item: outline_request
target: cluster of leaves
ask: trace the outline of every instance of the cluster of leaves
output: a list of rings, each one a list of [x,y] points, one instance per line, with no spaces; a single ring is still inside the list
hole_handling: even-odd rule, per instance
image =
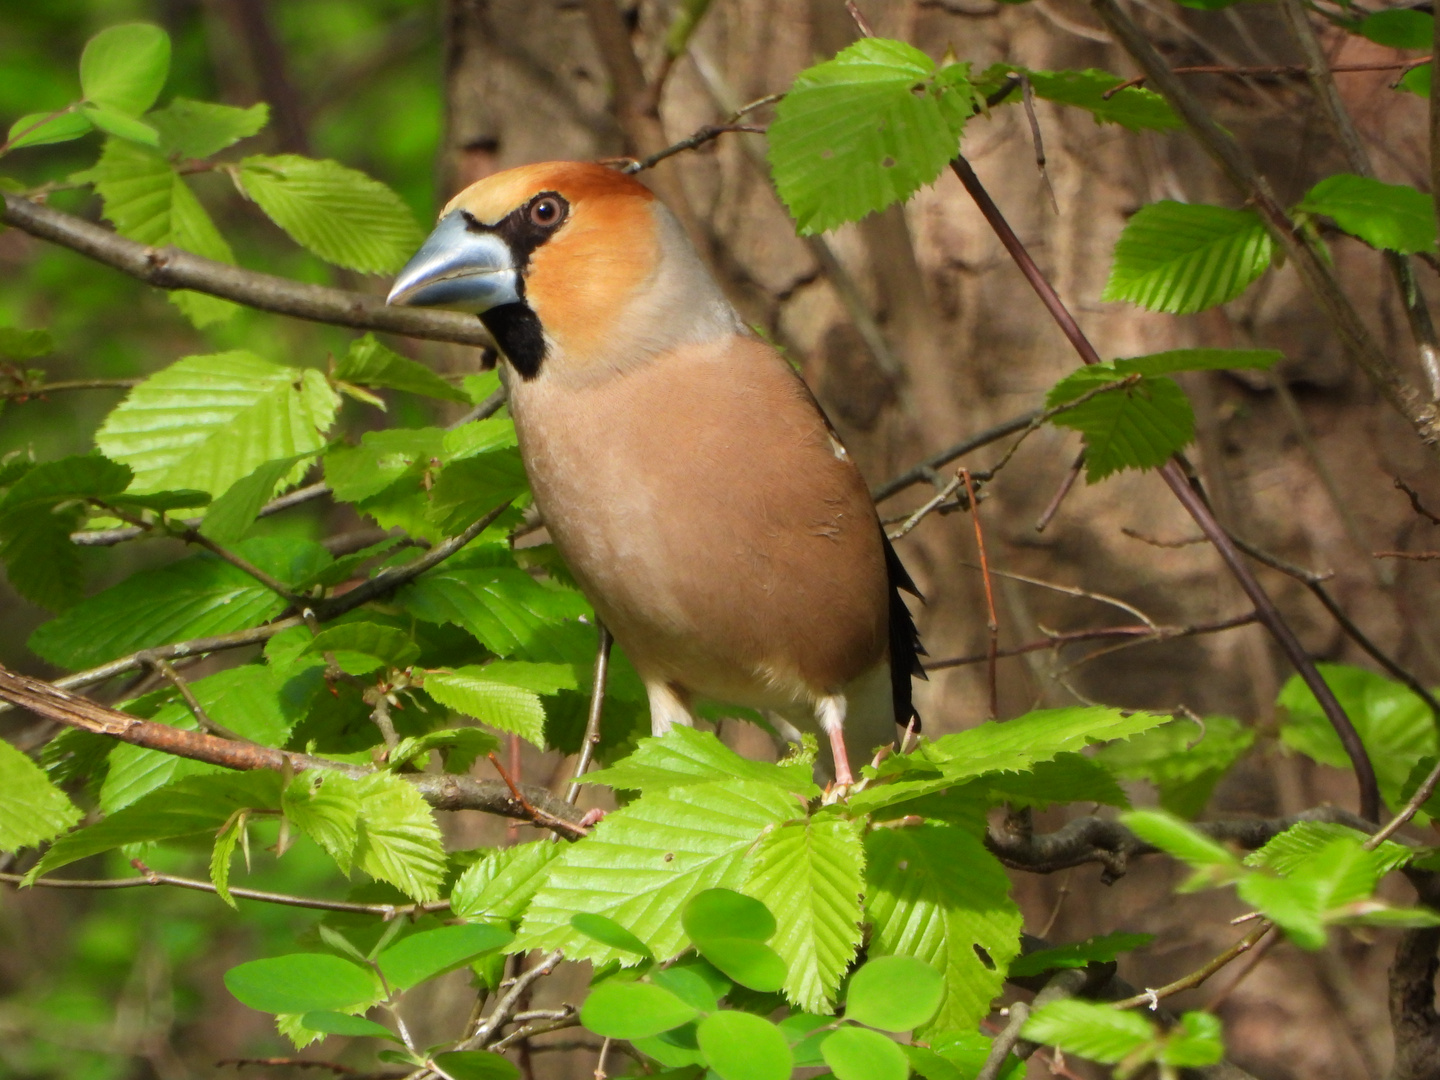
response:
[[[72,731],[50,741],[37,761],[0,742],[0,850],[47,846],[29,878],[129,845],[206,845],[213,887],[232,906],[231,865],[259,824],[278,821],[277,859],[301,836],[371,897],[449,908],[452,923],[327,917],[316,950],[242,963],[226,975],[230,991],[300,1045],[332,1034],[400,1044],[381,1059],[436,1068],[453,1078],[516,1076],[503,1056],[455,1041],[419,1048],[397,1018],[404,993],[459,968],[493,990],[506,955],[557,950],[596,969],[579,1020],[599,1036],[627,1040],[661,1076],[781,1079],[795,1068],[828,1068],[838,1080],[973,1077],[991,1048],[979,1028],[1008,977],[1110,959],[1145,939],[1121,934],[1021,957],[1021,919],[1003,867],[985,845],[988,812],[1075,802],[1129,808],[1122,782],[1149,781],[1166,810],[1126,816],[1134,832],[1197,870],[1190,887],[1228,885],[1308,949],[1336,924],[1430,925],[1433,913],[1390,907],[1374,897],[1384,873],[1429,854],[1388,842],[1368,851],[1361,835],[1336,826],[1298,825],[1246,860],[1186,825],[1255,737],[1232,719],[1210,717],[1202,731],[1159,714],[1094,707],[1041,711],[936,739],[872,765],[843,801],[822,798],[808,747],[775,765],[744,760],[710,734],[683,728],[648,739],[640,681],[617,655],[606,704],[600,769],[584,779],[621,792],[623,805],[578,842],[450,852],[414,781],[426,768],[464,774],[507,733],[548,749],[578,748],[596,639],[590,609],[551,549],[512,546],[528,494],[510,419],[369,431],[352,444],[335,427],[343,395],[383,410],[396,393],[471,406],[494,393],[493,375],[450,382],[366,335],[323,371],[240,350],[184,357],[145,379],[99,426],[95,453],[39,463],[19,454],[0,463],[0,558],[21,595],[58,613],[29,642],[42,659],[74,671],[168,644],[240,634],[262,654],[187,684],[197,710],[173,684],[121,703],[126,712],[183,729],[209,726],[262,746],[307,751],[324,764],[297,774],[242,773]],[[185,177],[218,170],[300,244],[336,265],[372,273],[395,267],[420,240],[413,219],[389,189],[341,165],[289,156],[214,157],[263,127],[266,111],[179,100],[153,110],[166,78],[170,41],[157,28],[131,24],[97,34],[81,58],[82,101],[14,124],[5,151],[105,132],[99,160],[72,181],[93,186],[120,233],[233,263],[233,254]],[[1133,129],[1175,127],[1164,101],[1109,74],[940,65],[900,42],[868,39],[800,75],[770,131],[775,181],[804,232],[824,230],[906,198],[941,173],[975,111],[1035,95]],[[1091,478],[1161,464],[1193,438],[1194,419],[1175,372],[1273,365],[1275,352],[1202,349],[1120,359],[1070,374],[1049,392],[1053,420],[1083,433]],[[1274,258],[1269,238],[1249,212],[1161,203],[1141,210],[1122,236],[1107,296],[1169,311],[1196,310],[1237,296]],[[1152,1061],[1168,1069],[1217,1061],[1222,1047],[1214,1021],[1195,1013],[1167,1032],[1141,1017],[1072,1001],[1037,1011],[1025,1033],[1132,1073]],[[1326,671],[1361,731],[1392,803],[1412,792],[1438,751],[1432,720],[1406,689],[1353,668]],[[1429,250],[1435,225],[1403,196],[1342,175],[1316,185],[1299,207],[1389,251]],[[340,555],[310,538],[270,534],[258,524],[268,502],[318,469],[334,498],[392,533],[378,544]],[[120,526],[204,549],[88,596],[73,533]],[[1285,687],[1283,741],[1321,762],[1345,765],[1343,750],[1299,681]],[[208,295],[177,294],[176,304],[198,326],[227,319],[232,307]],[[6,332],[0,348],[18,362],[45,355],[44,332]],[[435,547],[485,525],[446,560],[410,575],[416,547]],[[378,1007],[397,1019],[392,1027],[363,1015]]]

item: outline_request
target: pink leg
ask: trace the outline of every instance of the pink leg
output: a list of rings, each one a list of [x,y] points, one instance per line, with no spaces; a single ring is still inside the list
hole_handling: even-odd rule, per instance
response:
[[[599,822],[606,816],[607,811],[601,808],[593,808],[585,812],[579,824],[584,828],[588,828]]]
[[[848,757],[843,737],[843,727],[846,709],[846,701],[844,697],[836,695],[822,699],[817,706],[817,717],[819,725],[829,738],[835,765],[836,785],[843,787],[848,787],[854,784],[855,780],[848,761]]]

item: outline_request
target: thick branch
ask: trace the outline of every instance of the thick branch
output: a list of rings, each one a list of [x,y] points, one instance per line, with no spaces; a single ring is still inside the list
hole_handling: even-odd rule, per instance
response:
[[[494,342],[479,320],[461,313],[388,306],[380,296],[329,288],[251,271],[201,257],[173,247],[156,248],[128,240],[96,224],[9,193],[1,193],[0,221],[35,236],[78,252],[158,288],[196,290],[262,310],[318,322],[490,348]]]
[[[1395,1059],[1392,1071],[1393,1080],[1437,1080],[1440,1076],[1440,1016],[1435,1009],[1435,979],[1440,967],[1437,951],[1440,947],[1440,928],[1411,929],[1401,936],[1389,974],[1389,1009],[1395,1037]]]

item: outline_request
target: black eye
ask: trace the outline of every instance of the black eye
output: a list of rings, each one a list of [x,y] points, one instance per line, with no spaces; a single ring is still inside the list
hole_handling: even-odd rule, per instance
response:
[[[540,227],[549,228],[558,224],[564,218],[564,206],[559,199],[552,197],[546,197],[536,201],[530,208],[529,215],[531,222]]]

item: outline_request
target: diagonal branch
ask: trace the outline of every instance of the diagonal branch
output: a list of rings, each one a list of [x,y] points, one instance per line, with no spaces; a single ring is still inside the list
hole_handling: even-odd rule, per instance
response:
[[[10,193],[1,193],[0,221],[38,238],[69,248],[158,288],[194,290],[270,312],[318,322],[489,348],[495,343],[478,319],[460,313],[387,305],[381,296],[324,287],[248,270],[204,258],[173,247],[154,248],[127,239],[99,225]]]

